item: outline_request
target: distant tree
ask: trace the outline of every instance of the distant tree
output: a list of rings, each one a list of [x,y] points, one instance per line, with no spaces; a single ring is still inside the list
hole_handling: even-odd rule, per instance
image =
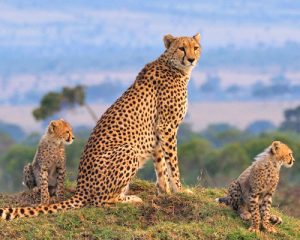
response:
[[[214,184],[207,171],[205,166],[206,164],[207,155],[212,151],[212,147],[210,143],[206,140],[198,137],[193,137],[190,141],[180,144],[178,148],[178,154],[180,169],[182,173],[182,176],[184,180],[184,183],[189,184],[195,184],[198,178],[198,181],[201,177],[206,179],[201,179],[202,182],[205,182],[205,184],[214,185]]]
[[[0,132],[0,158],[3,154],[5,150],[6,151],[10,146],[14,144],[14,142],[12,138],[8,135]]]
[[[242,87],[236,84],[233,84],[231,85],[225,90],[228,94],[235,95],[239,94],[242,90]]]
[[[289,85],[290,81],[282,72],[281,74],[279,74],[275,76],[274,75],[271,79],[271,83],[274,85]]]
[[[205,93],[210,93],[219,91],[221,87],[220,85],[221,83],[221,79],[217,76],[212,75],[208,75],[206,81],[200,86],[200,90]]]
[[[287,109],[284,113],[285,119],[283,123],[281,125],[281,130],[290,131],[294,131],[300,133],[300,106],[299,106],[294,109]]]
[[[265,120],[258,120],[248,125],[247,129],[246,127],[246,132],[248,132],[254,134],[260,134],[266,132],[274,131],[276,128],[276,127],[272,122]]]
[[[201,133],[205,138],[212,142],[214,146],[219,147],[223,146],[225,144],[232,143],[230,142],[238,141],[246,137],[245,133],[240,131],[240,130],[228,124],[224,123],[219,123],[221,124],[212,124],[210,125],[203,131]]]
[[[50,92],[49,91],[42,99],[40,105],[41,106],[33,110],[33,116],[34,116],[36,120],[43,120],[51,116],[57,112],[59,112],[61,109],[62,96],[60,93]]]
[[[192,138],[197,135],[197,133],[193,131],[192,126],[191,124],[187,123],[182,123],[179,128],[177,136],[177,140],[179,144],[183,142],[186,142]]]
[[[12,146],[2,158],[0,158],[0,164],[2,171],[0,177],[0,181],[1,191],[4,192],[11,192],[17,189],[18,190],[22,189],[22,174],[23,168],[26,163],[31,162],[34,156],[35,152],[35,148],[31,147],[27,147],[19,145],[18,146],[17,144]]]
[[[85,107],[90,115],[94,120],[96,123],[98,119],[98,117],[97,116],[88,104],[86,103],[85,98],[85,94],[84,87],[79,85],[73,88],[65,87],[64,86],[62,94],[63,98],[62,99],[63,105],[65,104],[68,108],[68,106],[75,107],[76,105],[83,106]]]
[[[21,145],[31,147],[35,147],[37,146],[39,142],[41,137],[41,133],[37,132],[33,132],[29,134],[20,144],[23,144]]]
[[[39,107],[33,110],[33,115],[36,120],[43,120],[51,116],[65,108],[73,108],[78,105],[80,106],[84,106],[95,122],[96,122],[98,118],[90,106],[86,103],[85,98],[85,94],[84,87],[79,85],[73,88],[65,87],[63,88],[62,92],[56,93],[58,92],[50,92],[45,95],[42,99]]]
[[[252,94],[254,97],[265,98],[271,98],[278,97],[282,98],[284,95],[288,95],[292,94],[292,88],[290,84],[290,80],[286,78],[283,74],[279,74],[279,75],[274,76],[270,79],[271,83],[272,84],[266,85],[265,85],[260,81],[255,83],[252,87]]]
[[[221,152],[219,156],[219,159],[217,159],[218,163],[216,166],[218,167],[220,172],[223,172],[224,175],[233,177],[237,177],[244,169],[248,167],[251,161],[251,160],[244,149],[242,147],[240,143],[235,143],[233,144],[229,144],[225,146],[224,147]]]

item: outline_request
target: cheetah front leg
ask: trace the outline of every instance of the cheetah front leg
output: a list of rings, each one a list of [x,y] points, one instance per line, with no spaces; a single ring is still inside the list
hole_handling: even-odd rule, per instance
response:
[[[48,189],[48,173],[47,168],[42,168],[39,175],[39,179],[41,195],[41,203],[44,204],[49,204],[50,198],[50,197]]]
[[[154,153],[154,166],[156,174],[157,182],[156,181],[157,193],[160,194],[165,193],[169,194],[170,192],[170,188],[169,184],[170,180],[169,178],[168,171],[164,155],[164,153],[159,143]]]
[[[57,172],[58,174],[57,179],[57,183],[56,196],[57,196],[59,200],[62,200],[64,196],[64,188],[65,172],[65,164],[63,160],[61,163],[60,161],[60,164],[57,168]]]
[[[264,198],[260,207],[260,211],[262,216],[262,227],[268,232],[276,233],[276,229],[270,224],[271,214],[270,216],[270,211],[272,200],[272,194],[267,194]]]
[[[251,225],[249,229],[250,231],[258,233],[260,232],[260,219],[259,202],[259,194],[253,193],[251,193],[249,199],[249,205],[251,217]]]
[[[165,159],[169,175],[170,183],[170,185],[174,193],[175,192],[182,191],[182,186],[180,180],[180,175],[178,163],[177,150],[177,141],[176,136],[177,130],[175,131],[170,128],[167,128],[162,131],[161,132],[161,144]]]

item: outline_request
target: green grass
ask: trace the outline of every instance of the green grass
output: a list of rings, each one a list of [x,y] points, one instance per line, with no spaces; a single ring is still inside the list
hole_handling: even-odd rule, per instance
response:
[[[233,239],[237,240],[264,239],[276,240],[277,239],[291,240],[300,239],[300,220],[298,219],[286,216],[276,210],[273,211],[283,218],[284,223],[277,227],[278,233],[274,234],[261,233],[258,237],[252,233],[248,232],[249,223],[241,220],[232,210],[225,206],[217,204],[214,200],[215,198],[224,195],[225,191],[221,189],[212,189],[192,188],[194,194],[187,194],[183,193],[156,197],[154,184],[140,180],[135,180],[131,187],[131,193],[137,194],[144,199],[144,203],[139,205],[119,204],[108,207],[94,208],[96,207],[87,207],[77,210],[71,210],[66,212],[29,219],[18,219],[10,222],[0,221],[0,239],[94,239],[109,239],[139,240],[158,239],[164,240],[189,239]],[[0,199],[0,206],[8,205]]]

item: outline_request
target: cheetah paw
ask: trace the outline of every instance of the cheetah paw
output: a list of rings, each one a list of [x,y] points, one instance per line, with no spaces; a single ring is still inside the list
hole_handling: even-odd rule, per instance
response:
[[[271,216],[270,218],[270,222],[275,225],[283,224],[282,223],[283,221],[281,217],[275,216]]]
[[[259,228],[253,227],[251,226],[248,230],[251,232],[253,232],[257,234],[261,233],[260,232]]]
[[[181,189],[177,192],[188,194],[194,194],[194,192],[190,189],[186,188],[186,189],[181,188],[183,189]]]
[[[163,188],[159,187],[159,185],[156,186],[157,191],[157,195],[160,196],[167,194],[171,194],[171,191],[169,187]]]
[[[248,212],[244,213],[241,213],[240,216],[242,220],[247,221],[251,219],[251,214]]]
[[[194,192],[190,189],[184,189],[184,191],[182,192],[189,194],[194,194]]]
[[[126,196],[125,201],[122,202],[131,203],[136,203],[140,204],[138,203],[143,203],[143,200],[141,198],[134,195],[128,195],[130,196]]]
[[[271,233],[276,233],[277,231],[274,227],[267,225],[268,226],[263,226],[266,231],[266,232]]]

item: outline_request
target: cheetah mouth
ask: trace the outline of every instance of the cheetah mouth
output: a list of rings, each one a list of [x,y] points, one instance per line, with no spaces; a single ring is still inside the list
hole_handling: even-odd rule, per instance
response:
[[[291,161],[289,161],[286,165],[285,163],[285,167],[289,168],[293,166],[294,162],[292,159]]]
[[[69,145],[73,143],[73,140],[71,139],[67,139],[69,140],[65,140],[65,142],[68,146]]]
[[[194,67],[195,65],[196,64],[192,63],[187,64],[183,62],[181,64],[185,67]]]

